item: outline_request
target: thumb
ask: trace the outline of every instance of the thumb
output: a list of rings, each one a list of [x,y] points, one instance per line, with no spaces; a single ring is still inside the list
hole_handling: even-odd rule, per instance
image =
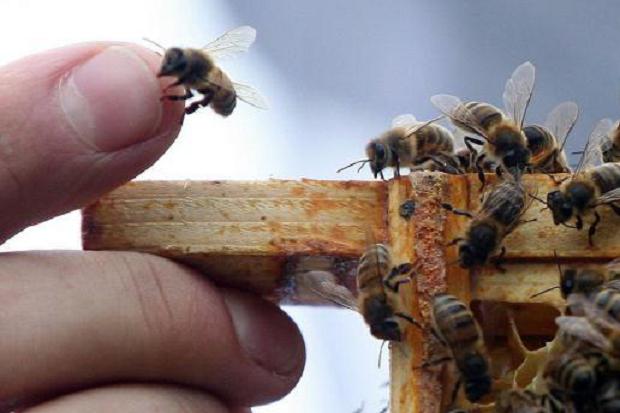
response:
[[[29,57],[0,68],[0,188],[0,241],[29,225],[82,206],[140,173],[164,153],[179,132],[184,104],[177,102],[160,102],[161,86],[155,75],[161,58],[149,50],[135,45],[104,43],[91,43],[62,48]]]

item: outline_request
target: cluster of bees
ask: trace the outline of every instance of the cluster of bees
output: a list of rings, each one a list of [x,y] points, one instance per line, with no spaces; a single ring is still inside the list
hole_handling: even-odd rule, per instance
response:
[[[504,238],[525,221],[521,218],[534,200],[543,203],[552,213],[554,224],[581,230],[587,224],[590,246],[600,220],[597,208],[607,206],[620,216],[620,125],[607,119],[599,121],[592,130],[575,170],[569,166],[564,150],[567,139],[578,117],[578,106],[572,102],[563,102],[551,111],[543,125],[524,125],[535,82],[535,67],[528,61],[518,67],[508,80],[503,94],[504,110],[483,102],[464,102],[452,95],[435,95],[430,100],[442,115],[429,121],[419,121],[412,115],[397,116],[389,130],[366,145],[367,158],[346,166],[369,164],[372,173],[383,178],[385,168],[392,167],[397,177],[401,167],[409,167],[412,171],[431,170],[453,174],[476,173],[482,183],[483,199],[477,212],[463,211],[444,203],[444,209],[472,219],[464,235],[451,242],[458,247],[458,263],[462,268],[473,269],[492,263],[500,270],[505,249],[502,245]],[[559,329],[541,374],[544,390],[514,388],[496,393],[495,410],[500,413],[585,412],[620,412],[620,264],[615,261],[606,266],[561,269],[559,287],[566,302],[566,314],[556,319]],[[445,351],[445,355],[425,363],[421,368],[452,361],[461,376],[453,392],[453,403],[462,387],[465,398],[473,404],[492,394],[495,384],[490,372],[491,364],[480,327],[469,308],[455,297],[444,293],[432,296],[432,321],[429,329],[404,311],[399,294],[400,286],[411,281],[416,272],[415,264],[393,262],[388,245],[370,241],[357,267],[357,297],[329,279],[316,279],[313,291],[324,298],[360,312],[376,339],[397,342],[403,340],[407,326],[428,330]],[[160,75],[177,78],[166,90],[181,85],[187,92],[181,96],[164,94],[163,99],[184,100],[192,98],[194,91],[202,95],[201,99],[186,106],[186,114],[208,105],[219,115],[228,116],[234,111],[238,99],[264,109],[267,103],[253,88],[233,82],[215,63],[216,59],[248,50],[255,38],[255,30],[247,25],[228,32],[201,49],[165,48]],[[548,174],[558,187],[542,199],[522,182],[523,175],[529,173]],[[485,191],[487,172],[498,174],[499,182]],[[452,123],[451,129],[438,123],[445,117]],[[553,174],[568,174],[559,180]]]
[[[450,242],[458,247],[458,264],[465,269],[476,269],[491,263],[503,272],[502,259],[506,251],[502,244],[506,236],[525,221],[522,217],[535,199],[550,210],[555,224],[578,229],[588,226],[588,239],[590,246],[601,219],[596,209],[606,205],[620,216],[620,125],[608,119],[600,120],[592,130],[575,169],[570,168],[564,149],[568,136],[578,118],[578,106],[572,102],[561,103],[550,112],[544,125],[524,125],[525,114],[531,98],[535,79],[535,67],[528,61],[517,68],[507,82],[503,96],[505,109],[501,110],[490,104],[481,102],[465,102],[451,95],[435,95],[430,100],[442,112],[440,117],[427,121],[418,121],[411,115],[401,115],[394,120],[392,128],[369,143],[366,148],[367,158],[346,166],[369,164],[374,177],[383,176],[383,169],[393,167],[398,177],[400,167],[410,167],[412,171],[434,170],[452,174],[477,173],[484,189],[486,172],[493,172],[499,176],[498,183],[485,191],[478,211],[464,211],[443,203],[445,210],[470,218],[470,223],[462,236]],[[425,368],[445,362],[453,362],[460,376],[453,392],[452,405],[462,387],[465,398],[471,403],[486,401],[495,394],[495,411],[499,413],[586,412],[620,412],[620,264],[616,261],[608,265],[561,270],[559,288],[567,303],[565,314],[555,321],[560,327],[545,365],[540,368],[542,388],[532,389],[514,388],[500,391],[491,375],[491,363],[480,326],[467,305],[453,296],[443,293],[432,297],[431,325],[428,330],[444,350],[444,355],[419,366]],[[401,341],[407,324],[425,330],[423,325],[399,309],[398,287],[416,274],[414,265],[393,264],[386,245],[369,243],[357,270],[358,297],[356,304],[375,337],[384,340]],[[521,181],[527,173],[546,173],[558,187],[542,199]],[[338,299],[332,295],[330,299],[352,308],[352,297]],[[436,122],[447,117],[453,125],[452,131]],[[560,179],[555,174],[567,174]]]

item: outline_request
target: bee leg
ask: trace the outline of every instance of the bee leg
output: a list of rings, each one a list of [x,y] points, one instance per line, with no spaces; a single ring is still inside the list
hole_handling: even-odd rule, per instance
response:
[[[396,294],[398,294],[400,286],[400,285],[405,284],[410,282],[412,281],[408,278],[404,279],[393,282],[395,283],[390,283],[387,279],[383,281],[383,285],[388,289]]]
[[[459,391],[462,384],[462,380],[463,379],[459,378],[452,392],[450,406],[454,406],[454,404],[456,401],[457,396]]]
[[[400,312],[396,312],[395,311],[394,316],[401,318],[407,321],[421,330],[425,330],[421,323],[412,317],[406,314]]]
[[[478,175],[479,180],[482,184],[480,189],[479,191],[481,194],[484,190],[486,184],[486,180],[484,172],[484,168],[482,167],[482,163],[485,157],[484,153],[476,157],[475,167]]]
[[[598,212],[594,211],[595,220],[591,225],[589,228],[588,233],[588,242],[590,247],[594,247],[593,241],[592,239],[596,231],[596,227],[597,227],[600,221],[600,216]]]
[[[198,108],[208,106],[213,98],[213,93],[209,91],[204,91],[203,94],[203,98],[200,100],[192,103],[185,109],[185,113],[188,114],[194,113]]]
[[[499,255],[493,258],[495,268],[502,273],[504,273],[507,271],[506,268],[501,265],[503,263],[506,252],[506,250],[505,246],[502,246]]]
[[[453,358],[449,356],[445,356],[434,360],[430,360],[423,363],[419,366],[418,367],[414,367],[414,371],[416,369],[425,369],[429,367],[435,366],[453,360]]]
[[[455,214],[456,215],[465,216],[469,218],[473,218],[473,214],[471,212],[456,208],[454,208],[451,204],[445,203],[441,203],[441,207]]]
[[[556,186],[560,185],[562,183],[568,179],[570,178],[570,176],[559,179],[554,175],[549,173],[545,174],[551,179]]]
[[[395,179],[400,178],[400,163],[398,157],[396,157],[395,161],[395,165],[394,176],[393,176]]]
[[[190,89],[186,89],[186,93],[183,95],[164,95],[160,97],[160,101],[166,100],[177,101],[187,100],[193,97],[194,96]]]
[[[581,230],[583,227],[583,221],[581,216],[579,215],[577,215],[576,222],[576,229]]]
[[[620,208],[619,206],[612,203],[610,204],[608,204],[617,215],[620,215]]]
[[[443,246],[448,247],[456,245],[459,242],[464,240],[464,238],[460,237],[456,237],[458,238],[455,238],[448,243]]]
[[[537,221],[537,218],[531,218],[533,219],[525,220],[520,220],[518,223],[518,225],[520,225],[533,222]],[[547,209],[546,207],[545,209]]]

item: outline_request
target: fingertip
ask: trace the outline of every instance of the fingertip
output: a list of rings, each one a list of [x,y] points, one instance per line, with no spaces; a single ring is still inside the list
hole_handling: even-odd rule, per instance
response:
[[[67,120],[75,132],[79,140],[87,146],[103,152],[112,152],[159,136],[165,131],[169,134],[180,127],[180,118],[183,105],[179,102],[161,101],[162,85],[156,75],[159,57],[149,50],[136,45],[112,45],[104,48],[70,70],[60,81],[59,92],[60,105]]]

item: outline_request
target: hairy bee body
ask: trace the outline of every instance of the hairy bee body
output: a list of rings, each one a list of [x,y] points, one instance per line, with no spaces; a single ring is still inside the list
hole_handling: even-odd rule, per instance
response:
[[[536,394],[530,390],[516,389],[511,389],[500,392],[495,402],[495,413],[557,413],[566,411],[555,399]]]
[[[616,413],[620,412],[620,378],[616,377],[610,377],[601,386],[597,393],[596,401],[598,406],[598,412],[603,413]]]
[[[372,335],[382,340],[401,341],[404,329],[403,320],[395,316],[394,304],[387,294],[384,281],[388,278],[394,268],[388,247],[382,244],[369,245],[359,261],[357,272],[358,307],[365,321],[369,325]]]
[[[366,151],[372,171],[375,177],[386,167],[396,168],[403,166],[412,168],[433,156],[452,153],[454,149],[453,137],[450,131],[439,125],[431,123],[415,129],[420,125],[398,126],[392,128],[370,142],[366,147]]]
[[[567,222],[574,218],[577,219],[577,227],[581,228],[581,220],[586,217],[594,213],[594,210],[600,197],[605,194],[620,188],[620,164],[614,163],[606,163],[588,169],[563,182],[558,190],[550,192],[547,197],[547,202],[553,215],[554,223],[557,225]]]
[[[522,185],[514,180],[509,179],[493,187],[484,200],[479,210],[474,216],[463,238],[459,243],[459,263],[464,268],[470,268],[484,265],[490,257],[499,251],[503,240],[519,223],[520,219],[526,208],[527,195]]]
[[[617,123],[613,129],[603,139],[600,145],[604,162],[620,162],[620,123]]]
[[[564,153],[559,143],[556,138],[546,127],[538,125],[532,125],[524,127],[523,131],[527,139],[528,147],[531,153],[531,171],[537,173],[570,173],[571,171]]]
[[[435,331],[451,352],[463,382],[466,396],[470,401],[475,402],[491,391],[492,382],[489,371],[489,360],[482,336],[481,330],[469,309],[454,296],[444,293],[433,296],[432,306],[433,322]]]

